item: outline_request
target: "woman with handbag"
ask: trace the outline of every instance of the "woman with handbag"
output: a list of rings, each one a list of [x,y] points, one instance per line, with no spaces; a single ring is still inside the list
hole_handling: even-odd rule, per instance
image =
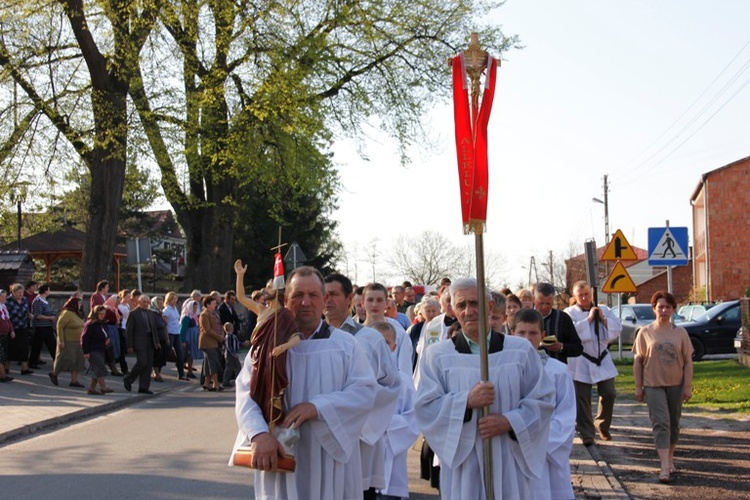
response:
[[[202,351],[199,348],[199,329],[198,325],[199,303],[189,298],[182,307],[182,313],[180,321],[180,336],[183,343],[185,358],[187,365],[187,378],[195,378],[193,365],[195,360],[201,361],[203,357]]]
[[[99,395],[113,392],[113,390],[107,387],[105,379],[107,374],[106,359],[106,348],[109,342],[106,319],[106,308],[102,305],[97,305],[92,311],[87,322],[85,323],[81,337],[81,346],[84,354],[84,358],[88,360],[92,372],[92,376],[88,392],[89,395]],[[100,385],[101,393],[95,390],[97,383]]]
[[[161,372],[162,368],[166,366],[168,349],[168,336],[166,332],[166,322],[163,316],[164,302],[164,297],[155,296],[151,300],[151,310],[158,312],[157,323],[158,321],[157,330],[159,330],[159,337],[160,349],[155,350],[153,361],[153,380],[157,382],[164,382]]]
[[[106,326],[109,342],[107,350],[107,363],[113,376],[121,377],[124,374],[118,370],[116,360],[121,357],[121,348],[119,340],[119,327],[121,319],[118,307],[120,300],[119,295],[113,294],[105,300],[104,305],[106,310],[105,317]]]
[[[203,304],[204,309],[199,318],[199,347],[204,353],[206,360],[205,367],[206,371],[203,389],[209,391],[222,391],[224,388],[219,383],[218,377],[221,370],[220,347],[224,340],[223,333],[218,316],[216,312],[217,303],[215,298],[209,295],[204,298]]]
[[[58,375],[63,371],[69,371],[71,375],[69,386],[81,388],[85,386],[78,381],[78,373],[85,369],[83,352],[81,346],[81,335],[84,325],[85,316],[81,308],[81,294],[77,291],[65,303],[57,320],[57,331],[58,335],[57,350],[52,371],[48,374],[53,384],[58,386]]]
[[[166,347],[174,353],[174,360],[178,373],[179,380],[183,380],[187,381],[189,379],[185,376],[182,343],[180,333],[180,314],[176,307],[178,296],[174,291],[169,291],[165,297],[165,306],[162,315],[166,323],[166,327],[169,341]]]

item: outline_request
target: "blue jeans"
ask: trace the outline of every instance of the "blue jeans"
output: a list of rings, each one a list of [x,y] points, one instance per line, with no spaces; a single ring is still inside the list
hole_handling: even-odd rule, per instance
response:
[[[185,378],[184,367],[184,361],[182,349],[182,345],[181,338],[179,334],[169,334],[169,342],[174,349],[176,354],[176,366],[178,373],[179,378]]]

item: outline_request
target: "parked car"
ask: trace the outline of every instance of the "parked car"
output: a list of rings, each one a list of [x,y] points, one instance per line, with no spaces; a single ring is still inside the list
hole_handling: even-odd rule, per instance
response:
[[[740,300],[735,300],[718,304],[690,322],[677,323],[688,332],[694,349],[693,360],[698,361],[706,354],[722,354],[735,352],[734,341],[737,331],[741,326]]]
[[[617,306],[612,309],[613,314],[621,319],[622,329],[620,336],[623,345],[627,344],[632,345],[638,330],[642,327],[651,323],[655,320],[655,314],[650,304],[624,304],[621,306]],[[620,316],[620,307],[623,313]]]
[[[680,316],[686,321],[694,321],[698,317],[706,312],[717,304],[689,304],[680,307],[677,313]]]
[[[622,329],[620,336],[623,345],[632,345],[637,334],[640,328],[653,322],[657,318],[650,303],[638,303],[636,304],[624,304],[621,306],[617,306],[612,309],[613,314],[621,319]],[[684,321],[684,318],[675,313],[673,316],[673,323]],[[620,317],[620,308],[622,308],[622,314]]]

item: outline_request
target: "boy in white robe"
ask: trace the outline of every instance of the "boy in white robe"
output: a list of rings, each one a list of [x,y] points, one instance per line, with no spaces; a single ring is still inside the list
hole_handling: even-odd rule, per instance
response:
[[[363,296],[363,303],[366,313],[365,325],[369,326],[373,323],[379,321],[386,321],[392,324],[396,331],[398,347],[396,352],[397,358],[397,363],[400,370],[405,373],[411,374],[412,370],[412,357],[413,353],[411,342],[407,342],[408,338],[404,329],[396,320],[385,316],[388,298],[388,292],[385,286],[379,283],[370,283],[364,287]]]
[[[400,391],[401,377],[396,361],[382,336],[378,331],[360,324],[356,324],[349,315],[354,294],[351,281],[344,275],[333,273],[325,277],[326,299],[324,312],[326,321],[331,327],[337,328],[352,334],[362,347],[370,363],[378,385],[373,407],[363,428],[360,445],[364,498],[373,497],[378,489],[385,488],[387,483],[385,468],[386,441],[385,434],[392,416],[395,410]]]
[[[554,404],[554,392],[543,368],[539,355],[527,341],[490,330],[488,337],[489,382],[480,382],[479,335],[479,301],[476,279],[464,278],[451,284],[451,302],[461,328],[450,341],[439,342],[426,349],[420,362],[421,375],[415,408],[418,425],[441,462],[440,485],[442,499],[485,499],[484,482],[483,439],[491,439],[495,498],[512,499],[532,498],[531,479],[541,476],[547,451],[549,425]],[[494,304],[487,295],[485,299],[488,325]],[[490,415],[480,417],[481,407],[489,406]]]
[[[541,478],[532,480],[533,499],[570,500],[575,498],[572,487],[569,461],[574,439],[576,414],[575,392],[572,379],[565,364],[551,357],[543,349],[539,351],[544,367],[545,372],[554,385],[555,391],[555,407],[550,425],[546,464]],[[512,325],[512,335],[528,339],[533,347],[539,348],[545,334],[543,330],[544,319],[538,311],[531,309],[522,309],[516,313]]]
[[[409,494],[407,463],[407,454],[409,449],[414,443],[419,434],[414,411],[414,404],[415,392],[409,374],[401,373],[402,383],[396,408],[385,436],[386,449],[385,456],[385,470],[387,486],[379,492],[379,498],[386,500],[396,500],[408,498]],[[396,331],[389,322],[374,322],[371,327],[382,335],[391,351],[395,354],[397,348],[396,339]]]
[[[331,328],[321,320],[325,299],[324,279],[317,270],[304,266],[291,272],[287,289],[287,304],[294,317],[304,340],[288,350],[286,365],[289,381],[284,397],[286,415],[278,427],[299,429],[300,437],[295,450],[296,469],[295,473],[275,472],[278,457],[284,454],[284,449],[271,433],[259,406],[250,396],[252,355],[247,356],[243,369],[236,381],[236,415],[239,429],[234,448],[251,443],[256,447],[253,462],[255,499],[294,499],[298,498],[357,499],[362,497],[362,474],[359,450],[360,436],[376,396],[377,384],[361,345],[350,334]],[[234,451],[229,463],[233,463]]]

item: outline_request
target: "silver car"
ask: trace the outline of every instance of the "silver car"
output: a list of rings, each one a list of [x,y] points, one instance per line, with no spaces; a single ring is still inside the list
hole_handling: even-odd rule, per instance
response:
[[[655,314],[650,304],[624,304],[621,306],[617,306],[612,309],[613,314],[621,319],[622,327],[621,337],[623,346],[624,344],[632,345],[638,330],[642,327],[651,323],[655,320]],[[620,315],[620,308],[622,311]]]

